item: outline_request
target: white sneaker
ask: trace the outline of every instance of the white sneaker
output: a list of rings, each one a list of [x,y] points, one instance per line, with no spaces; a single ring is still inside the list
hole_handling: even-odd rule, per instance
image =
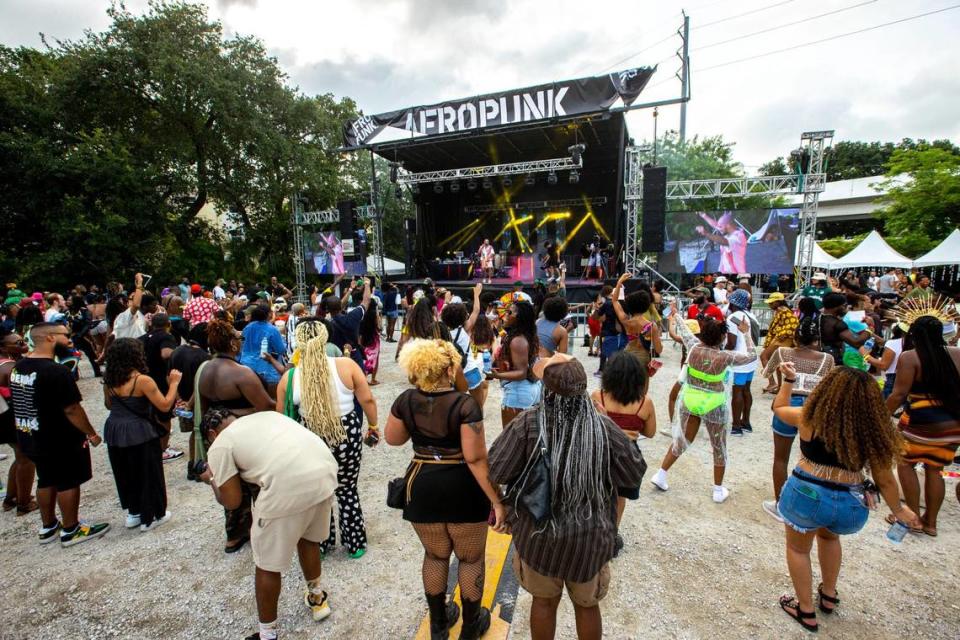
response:
[[[713,488],[713,501],[716,503],[722,503],[728,498],[729,494],[729,490],[723,486]]]
[[[667,481],[666,474],[661,469],[651,478],[650,482],[655,486],[662,491],[668,491],[669,487]]]
[[[778,507],[777,501],[773,500],[766,500],[762,502],[762,507],[764,511],[774,519],[780,523],[784,523],[783,518],[779,512]]]
[[[129,529],[135,528],[141,525],[141,519],[140,515],[136,514],[132,514],[128,513],[125,520],[125,527]]]
[[[164,463],[180,458],[184,455],[183,451],[169,447],[165,449],[162,455],[162,459]]]
[[[140,532],[146,532],[154,529],[160,526],[169,521],[172,515],[170,511],[166,511],[163,517],[155,520],[148,525],[146,524],[140,524]]]

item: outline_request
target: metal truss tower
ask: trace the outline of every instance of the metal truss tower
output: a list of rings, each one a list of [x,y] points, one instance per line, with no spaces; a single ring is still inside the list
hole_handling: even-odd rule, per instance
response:
[[[741,197],[755,195],[782,195],[788,193],[803,193],[796,265],[798,287],[804,286],[811,276],[819,197],[825,186],[826,178],[824,171],[825,155],[832,141],[834,130],[806,132],[801,135],[801,148],[794,153],[804,159],[797,173],[790,175],[741,178],[675,181],[667,183],[666,200],[716,199],[723,197]],[[642,171],[646,151],[638,147],[628,147],[625,152],[625,206],[626,210],[625,269],[633,273],[642,268],[649,268],[639,250],[640,216],[642,209]]]

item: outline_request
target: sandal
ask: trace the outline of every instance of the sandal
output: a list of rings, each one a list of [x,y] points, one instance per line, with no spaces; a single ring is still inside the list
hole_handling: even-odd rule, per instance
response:
[[[761,391],[764,393],[774,394],[775,395],[779,393],[779,386],[774,386],[770,387],[766,387]]]
[[[30,500],[26,506],[17,506],[17,511],[16,515],[19,517],[20,516],[26,515],[38,509],[39,506],[36,500]]]
[[[815,633],[819,630],[815,612],[805,612],[800,609],[799,603],[795,597],[785,595],[780,598],[779,603],[784,612],[804,628],[808,631]],[[795,612],[791,612],[788,607],[793,608]],[[813,623],[807,622],[812,619]]]
[[[4,499],[2,502],[2,509],[5,513],[13,509],[17,506],[17,502],[15,498],[11,499]]]
[[[888,524],[892,525],[898,522],[896,517],[892,512],[886,516],[885,520]],[[927,532],[922,528],[918,528],[908,527],[910,532],[916,534],[923,533]],[[933,536],[935,537],[936,533],[934,532]]]
[[[839,592],[837,591],[835,596],[831,597],[823,593],[822,588],[822,583],[818,586],[819,604],[819,609],[826,614],[832,614],[840,602],[839,596]],[[833,605],[832,607],[828,608],[824,606],[824,602]]]

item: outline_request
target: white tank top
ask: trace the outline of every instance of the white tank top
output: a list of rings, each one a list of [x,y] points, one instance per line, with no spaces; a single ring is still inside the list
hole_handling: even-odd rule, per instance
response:
[[[894,357],[889,368],[886,368],[885,375],[895,375],[897,370],[898,362],[902,352],[902,338],[900,339],[893,339],[886,342],[885,347],[889,348],[894,353]]]
[[[336,399],[339,416],[342,417],[353,411],[354,407],[354,394],[352,390],[348,389],[341,380],[336,367],[335,358],[329,356],[325,356],[328,361]],[[299,367],[294,369],[292,399],[294,405],[299,407],[301,403],[301,372]]]

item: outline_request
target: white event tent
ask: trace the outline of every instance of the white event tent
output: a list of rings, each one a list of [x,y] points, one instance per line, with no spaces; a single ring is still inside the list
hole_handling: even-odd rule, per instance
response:
[[[913,261],[914,266],[921,267],[931,266],[954,265],[960,264],[960,229],[956,229],[936,247],[929,252]]]
[[[873,230],[852,250],[842,257],[837,259],[830,264],[829,269],[834,270],[863,267],[888,267],[909,268],[914,266],[914,261],[898,253],[885,241],[877,231]]]
[[[831,265],[836,259],[820,247],[819,243],[814,243],[812,262],[813,267],[821,269],[832,269]],[[799,262],[799,241],[796,246],[795,255],[796,262]]]

